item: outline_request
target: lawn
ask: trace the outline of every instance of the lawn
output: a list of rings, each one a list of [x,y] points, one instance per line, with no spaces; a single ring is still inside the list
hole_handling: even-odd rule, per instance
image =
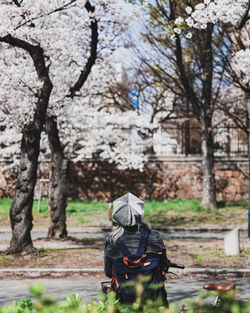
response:
[[[247,207],[246,203],[225,203],[214,211],[202,208],[199,200],[176,199],[168,202],[145,201],[145,219],[149,221],[154,227],[169,227],[173,226],[184,227],[200,227],[221,225],[230,227],[235,224],[247,227]],[[10,255],[0,254],[0,268],[29,266],[30,267],[81,267],[83,264],[88,267],[94,267],[103,266],[103,251],[105,242],[104,238],[100,239],[86,238],[79,239],[75,238],[67,238],[64,243],[73,243],[77,247],[71,248],[60,248],[59,241],[55,241],[54,245],[57,249],[52,248],[53,244],[45,239],[38,239],[33,242],[34,246],[39,248],[44,247],[39,255],[21,256],[17,258]],[[235,257],[229,257],[224,255],[223,240],[170,240],[165,241],[168,253],[168,257],[173,261],[179,263],[185,263],[186,267],[232,267],[249,268],[250,247],[248,238],[241,239],[241,253]],[[69,201],[67,208],[67,227],[97,227],[103,225],[103,221],[108,221],[108,203],[91,201]],[[34,228],[44,227],[48,228],[50,221],[48,207],[48,201],[44,200],[41,204],[41,212],[38,212],[37,206],[37,202],[34,203],[33,211],[34,219]],[[0,199],[0,227],[10,227],[9,220],[9,210],[11,203],[11,199]]]
[[[239,203],[219,203],[218,207],[219,208],[213,211],[208,208],[203,208],[199,200],[193,199],[173,199],[175,200],[162,202],[156,201],[145,201],[145,219],[151,223],[155,227],[203,227],[209,225],[233,226],[234,224],[247,226],[247,203],[243,201]],[[68,227],[82,227],[86,226],[99,227],[104,225],[103,223],[108,220],[108,203],[88,200],[84,201],[69,201],[66,209],[67,215],[67,223]],[[38,202],[34,201],[33,209],[34,223],[36,227],[47,227],[49,223],[49,219],[48,200],[41,201],[40,212],[38,212]],[[0,226],[8,225],[9,221],[9,211],[12,200],[4,198],[6,199],[0,199]]]

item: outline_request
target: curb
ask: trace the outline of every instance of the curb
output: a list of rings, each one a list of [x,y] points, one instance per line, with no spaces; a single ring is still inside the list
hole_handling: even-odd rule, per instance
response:
[[[86,278],[89,276],[97,276],[104,275],[103,268],[99,267],[97,268],[33,268],[26,268],[4,269],[0,269],[0,279],[9,278],[13,278],[17,279],[24,278],[28,279],[49,278],[80,278],[78,277]],[[250,279],[250,269],[244,269],[224,268],[220,269],[208,268],[187,268],[183,270],[175,269],[174,271],[178,278],[185,278],[196,279],[201,278],[220,279],[231,278],[246,279]],[[166,276],[170,278],[177,278],[175,275],[170,275]]]
[[[161,232],[166,233],[173,233],[177,232],[190,233],[204,233],[208,232],[219,233],[223,232],[222,233],[231,231],[234,227],[232,226],[233,227],[213,228],[204,228],[194,227],[190,228],[178,227],[167,227],[165,228],[159,227],[153,228]],[[75,233],[100,233],[104,232],[105,233],[112,232],[114,228],[110,227],[105,226],[101,227],[75,227],[67,228],[68,233],[74,234]],[[38,233],[42,232],[47,233],[48,230],[45,228],[33,228],[31,232],[34,233]],[[0,233],[10,233],[12,229],[8,228],[0,228]],[[240,227],[240,231],[244,233],[248,231],[247,227]]]
[[[223,240],[226,233],[232,230],[234,228],[192,228],[172,227],[167,228],[154,228],[159,231],[164,239],[203,239],[212,240],[216,239]],[[105,238],[114,230],[110,227],[104,227],[100,228],[90,227],[88,228],[68,228],[68,236],[71,237],[81,238],[84,237]],[[33,240],[47,237],[47,230],[43,228],[36,228],[31,231],[31,237],[33,237]],[[10,230],[6,228],[2,228],[0,231],[0,235],[7,235],[6,240],[11,238],[11,234]],[[240,228],[240,239],[247,238],[247,228]]]

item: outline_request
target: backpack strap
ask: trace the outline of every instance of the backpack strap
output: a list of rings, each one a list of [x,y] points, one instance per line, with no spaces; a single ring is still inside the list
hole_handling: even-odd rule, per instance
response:
[[[138,248],[137,250],[137,254],[135,255],[139,256],[143,255],[146,249],[146,247],[148,239],[150,232],[150,230],[148,229],[144,229],[141,233],[141,235]],[[116,245],[121,252],[124,257],[130,257],[132,256],[128,249],[120,237],[116,242]]]
[[[124,257],[126,257],[124,256],[130,257],[131,255],[128,249],[120,237],[116,242],[116,245],[121,252]]]
[[[139,244],[137,251],[137,254],[138,256],[143,255],[146,249],[147,243],[149,237],[150,231],[149,229],[145,229],[141,232],[141,236]]]

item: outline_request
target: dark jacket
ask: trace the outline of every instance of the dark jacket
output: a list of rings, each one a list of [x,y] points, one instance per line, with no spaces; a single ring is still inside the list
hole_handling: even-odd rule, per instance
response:
[[[162,270],[166,268],[169,261],[166,255],[166,249],[163,242],[162,238],[159,232],[155,230],[151,230],[148,240],[147,244],[146,253],[156,253],[163,252],[158,256],[160,257],[159,264]],[[106,242],[104,253],[104,271],[106,276],[112,278],[112,267],[113,261],[123,256],[122,255],[119,249],[115,245],[112,239],[110,235]],[[124,233],[121,238],[131,254],[136,254],[141,234],[141,228],[138,232],[138,226],[125,227]]]

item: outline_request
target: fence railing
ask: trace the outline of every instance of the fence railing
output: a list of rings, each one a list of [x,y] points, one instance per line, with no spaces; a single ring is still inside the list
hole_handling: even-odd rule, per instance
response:
[[[169,127],[164,127],[158,134],[156,139],[153,145],[155,154],[160,156],[177,155],[201,155],[201,133],[200,128],[196,127],[174,126]],[[234,126],[224,126],[222,127],[217,127],[213,129],[214,139],[214,152],[215,156],[248,156],[248,140],[246,132],[239,128]]]
[[[201,132],[199,127],[188,127],[184,124],[183,126],[177,126],[173,125],[160,129],[153,137],[152,145],[149,150],[140,139],[137,144],[139,152],[144,150],[145,154],[162,157],[166,156],[196,156],[201,155]],[[247,133],[238,127],[232,126],[225,126],[221,127],[217,127],[213,129],[214,139],[214,156],[224,156],[247,157],[248,153],[248,142]],[[99,154],[95,151],[86,151],[85,159],[99,159]],[[12,156],[2,156],[0,151],[0,161],[13,163]]]

